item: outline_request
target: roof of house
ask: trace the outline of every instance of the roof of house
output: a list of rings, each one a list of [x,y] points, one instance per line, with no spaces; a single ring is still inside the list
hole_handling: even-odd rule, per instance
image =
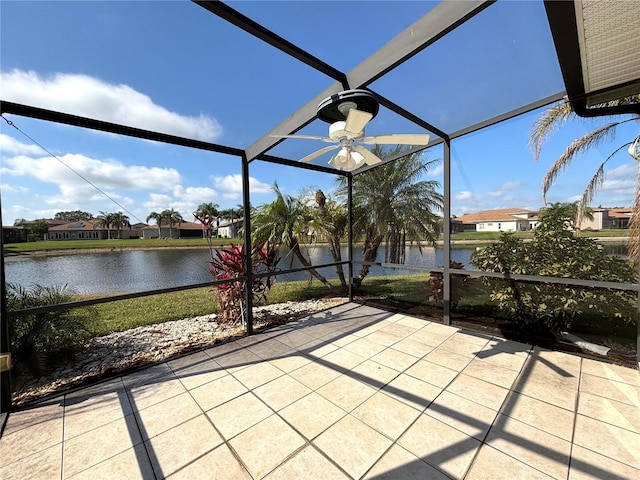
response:
[[[609,209],[608,216],[614,218],[630,218],[632,214],[633,210],[630,208],[611,208],[613,209]]]
[[[34,220],[25,220],[22,224],[26,226],[30,225],[43,221],[50,227],[62,225],[70,222],[68,222],[64,220],[48,219],[38,219]]]
[[[223,228],[230,227],[235,224],[239,224],[243,223],[244,219],[242,216],[241,218],[225,221],[226,222],[220,224],[219,227],[219,228]]]
[[[66,231],[71,230],[75,231],[84,230],[106,230],[106,228],[100,225],[97,219],[93,219],[91,220],[87,220],[70,222],[66,222],[60,225],[51,226],[47,229],[50,231]],[[131,225],[131,229],[142,228],[142,226],[147,224],[140,223],[133,225]],[[111,228],[111,230],[115,230],[115,228]]]
[[[496,221],[510,221],[523,220],[523,218],[515,215],[527,214],[527,218],[537,217],[537,211],[533,211],[519,208],[509,208],[505,209],[486,210],[463,215],[454,219],[461,223],[480,223]]]
[[[201,230],[204,226],[200,223],[182,221],[184,222],[176,223],[171,228],[178,230]],[[157,224],[152,225],[147,225],[141,228],[146,229],[153,229],[157,230],[158,228]],[[171,226],[167,223],[162,223],[161,228],[168,228]]]
[[[97,226],[95,220],[85,220],[83,221],[68,222],[60,225],[49,227],[48,231],[65,231],[72,230],[76,231],[93,230],[99,230],[104,229]]]

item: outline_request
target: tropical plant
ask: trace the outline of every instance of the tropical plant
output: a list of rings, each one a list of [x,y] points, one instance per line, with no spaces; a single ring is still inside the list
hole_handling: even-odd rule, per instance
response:
[[[347,205],[343,202],[339,202],[335,199],[328,199],[322,190],[318,189],[314,195],[314,200],[317,206],[317,216],[312,220],[310,225],[316,234],[321,234],[328,243],[330,252],[335,264],[342,263],[341,242],[347,235],[348,221],[348,212]],[[340,282],[343,291],[347,290],[348,286],[342,265],[336,265],[336,273]]]
[[[261,245],[268,243],[286,247],[312,275],[327,287],[332,288],[330,283],[317,270],[313,268],[311,263],[304,255],[300,247],[299,235],[307,235],[313,215],[301,196],[295,197],[283,194],[276,182],[272,188],[277,197],[272,203],[262,205],[254,209],[251,216],[252,236],[252,244]]]
[[[215,280],[233,280],[225,283],[216,283],[214,287],[219,307],[221,321],[228,323],[238,323],[243,317],[245,297],[245,290],[246,280],[232,281],[238,278],[245,277],[247,273],[246,264],[246,257],[244,245],[233,245],[229,248],[216,250],[212,259],[210,271]],[[254,304],[266,300],[266,295],[275,281],[275,275],[262,276],[266,274],[274,274],[279,260],[277,249],[273,245],[267,244],[263,247],[254,246],[251,251],[251,267],[253,276],[251,288]]]
[[[10,318],[8,325],[10,346],[14,359],[14,373],[21,377],[26,375],[39,376],[46,372],[55,358],[71,355],[91,336],[91,325],[95,316],[95,307],[84,307],[71,310],[54,311],[46,313],[25,314]],[[7,311],[14,311],[30,308],[60,304],[72,301],[76,294],[67,285],[51,286],[34,285],[27,287],[7,282],[6,287]]]
[[[126,227],[130,229],[130,224],[129,217],[125,215],[121,212],[116,212],[111,214],[111,227],[115,228],[118,234],[118,239],[122,238],[121,237],[121,230]]]
[[[44,239],[49,227],[45,219],[40,219],[28,224],[28,236],[30,241],[40,240]]]
[[[607,141],[613,140],[618,127],[629,122],[640,122],[640,115],[625,115],[598,127],[585,135],[573,141],[555,161],[544,177],[542,184],[543,200],[547,203],[546,195],[560,174],[577,158],[589,150],[598,147]],[[569,121],[579,118],[573,110],[570,103],[566,99],[553,105],[543,112],[535,122],[530,133],[529,143],[537,162],[543,147],[549,138],[563,125]],[[605,173],[604,169],[607,163],[621,151],[625,151],[634,141],[635,137],[620,145],[610,152],[599,166],[584,191],[577,209],[576,223],[579,224],[595,195],[603,183]],[[632,233],[630,237],[630,256],[637,263],[640,255],[639,243],[640,233],[640,183],[637,183],[630,226]],[[606,106],[640,103],[640,95],[634,95],[618,100],[610,102]]]
[[[167,209],[160,213],[164,221],[169,224],[170,230],[169,237],[173,239],[173,226],[180,223],[184,221],[184,220],[180,213],[174,209]]]
[[[450,303],[452,308],[455,308],[465,293],[469,292],[475,283],[475,279],[469,276],[463,275],[453,275],[451,281]],[[429,293],[429,300],[442,303],[444,296],[444,284],[442,272],[430,272],[428,291]],[[452,260],[450,262],[450,268],[464,270],[465,267],[463,263]]]
[[[108,239],[111,239],[111,230],[110,228],[113,222],[113,214],[102,211],[101,210],[96,218],[95,227],[107,229],[108,235]]]
[[[418,248],[422,251],[421,242],[427,242],[434,245],[442,230],[442,221],[436,212],[442,211],[443,197],[437,190],[439,183],[433,180],[422,180],[423,177],[438,160],[423,161],[421,153],[409,153],[404,156],[371,169],[353,177],[353,194],[352,205],[355,221],[353,231],[364,235],[363,264],[354,282],[358,287],[371,268],[366,262],[375,262],[380,245],[385,241],[385,261],[392,263],[404,263],[406,242],[417,242]],[[406,146],[385,147],[377,145],[371,151],[382,159],[400,155],[410,148]],[[346,195],[346,177],[338,177],[338,195]]]
[[[553,204],[540,210],[539,223],[530,242],[526,242],[514,236],[513,232],[503,233],[499,242],[483,247],[472,254],[472,263],[483,271],[517,274],[627,283],[637,282],[637,275],[630,262],[605,254],[593,239],[578,236],[570,227],[574,219],[575,204]],[[591,289],[587,287],[546,283],[519,282],[512,278],[502,279],[484,278],[492,290],[490,297],[521,329],[542,333],[556,332],[569,327],[576,316],[586,311],[606,316],[612,311],[616,317],[631,321],[635,318],[637,294],[628,291]]]
[[[240,219],[244,217],[244,208],[241,204],[236,206],[238,207],[221,210],[219,213],[220,218],[227,220],[233,223]]]
[[[214,235],[214,231],[217,233],[219,223],[219,219],[221,215],[218,204],[210,203],[201,203],[193,214],[193,215],[203,226],[203,238],[210,238]]]
[[[164,218],[162,214],[154,211],[152,211],[146,218],[146,222],[148,222],[153,219],[156,223],[158,230],[158,238],[162,238],[161,231],[161,227],[163,223]]]

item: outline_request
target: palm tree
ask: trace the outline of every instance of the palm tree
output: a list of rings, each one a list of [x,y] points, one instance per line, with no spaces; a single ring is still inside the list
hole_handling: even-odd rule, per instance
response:
[[[223,210],[219,212],[220,217],[231,222],[232,225],[235,225],[236,221],[244,217],[244,207],[241,205],[237,205],[236,208],[231,208]],[[238,235],[241,229],[236,230],[232,229]]]
[[[327,198],[322,190],[318,189],[315,193],[314,198],[317,208],[317,215],[312,221],[311,226],[315,232],[322,233],[329,244],[329,249],[333,259],[334,263],[342,263],[341,240],[346,237],[348,224],[348,212],[346,203]],[[342,265],[336,265],[336,271],[342,287],[345,292],[348,287]]]
[[[121,237],[121,229],[125,227],[130,228],[130,224],[129,217],[125,215],[121,212],[116,212],[111,215],[111,226],[117,229],[119,240]]]
[[[301,198],[283,194],[276,181],[273,188],[277,198],[271,203],[262,205],[253,210],[251,218],[252,232],[252,243],[262,245],[268,242],[275,245],[283,245],[293,253],[303,266],[308,268],[310,273],[326,286],[331,288],[330,284],[320,273],[313,269],[311,263],[301,252],[298,236],[302,234],[306,234],[308,230],[308,225],[312,217],[308,207]]]
[[[220,205],[212,203],[201,203],[193,214],[195,218],[203,224],[203,237],[211,237],[213,228],[212,225],[215,219],[215,229],[217,234],[218,225],[221,213],[218,209]]]
[[[158,228],[158,238],[162,238],[161,231],[161,226],[163,222],[164,219],[162,213],[158,213],[158,212],[153,211],[146,217],[146,221],[148,224],[149,220],[150,220],[154,219],[156,223]]]
[[[184,220],[180,213],[174,209],[165,209],[161,214],[164,220],[169,224],[170,228],[170,233],[169,237],[173,239],[173,227],[175,224],[179,224],[184,221]]]
[[[434,245],[441,232],[442,226],[441,218],[434,212],[443,211],[443,197],[437,190],[439,182],[431,180],[420,180],[428,170],[437,160],[423,162],[421,153],[413,153],[369,170],[353,178],[353,194],[354,232],[365,235],[363,254],[363,262],[371,262],[375,262],[380,244],[385,241],[385,261],[393,263],[403,263],[406,241],[417,241],[420,252],[422,240]],[[406,151],[409,147],[405,146],[387,147],[376,145],[372,150],[374,154],[383,159]],[[369,267],[366,263],[362,266],[355,281],[358,287],[369,271]],[[338,194],[346,195],[346,178],[341,176],[338,180]]]
[[[113,214],[102,211],[100,211],[96,219],[95,225],[99,228],[103,228],[107,229],[108,235],[108,239],[111,239],[110,231],[111,232],[110,228],[113,222]]]
[[[640,115],[635,114],[630,116],[626,115],[619,120],[612,121],[573,141],[557,159],[545,175],[542,184],[543,199],[546,206],[547,201],[546,194],[553,185],[558,177],[571,163],[579,155],[614,138],[617,127],[630,122],[640,122]],[[542,113],[535,122],[530,133],[529,143],[537,162],[545,143],[557,129],[571,120],[578,118],[567,100],[554,104]],[[588,207],[604,180],[604,168],[608,161],[621,151],[626,149],[634,140],[634,138],[612,150],[600,165],[583,192],[577,211],[576,225],[584,217]],[[640,252],[639,246],[640,228],[640,182],[636,187],[635,197],[633,205],[633,212],[630,223],[630,257],[637,263]],[[636,103],[640,103],[640,95],[636,95],[610,102],[606,105],[611,106]]]

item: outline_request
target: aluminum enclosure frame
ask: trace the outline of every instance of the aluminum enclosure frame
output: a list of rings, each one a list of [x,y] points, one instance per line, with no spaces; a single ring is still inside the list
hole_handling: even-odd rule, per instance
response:
[[[316,117],[316,107],[325,98],[346,89],[365,88],[492,5],[496,0],[444,1],[420,18],[379,50],[347,73],[342,72],[305,51],[222,2],[193,0],[200,7],[324,74],[334,82],[249,146],[245,148],[232,147],[135,128],[0,100],[0,111],[39,119],[221,153],[239,157],[242,163],[243,197],[246,225],[244,242],[250,245],[249,174],[250,164],[256,160],[269,162],[327,173],[347,176],[349,218],[352,219],[351,202],[353,176],[360,173],[341,172],[319,165],[307,164],[267,154],[270,150],[283,140],[271,136],[293,134],[312,122]],[[560,100],[566,93],[561,92],[454,132],[447,132],[421,118],[370,89],[382,105],[414,124],[437,135],[439,139],[432,141],[429,146],[444,143],[444,218],[450,218],[451,200],[451,140]],[[578,114],[584,113],[585,92],[580,90],[578,81],[569,74],[575,65],[576,32],[573,26],[560,34],[559,23],[565,21],[568,10],[573,8],[573,2],[544,1],[556,46],[559,41],[568,45],[567,50],[558,49],[558,55],[570,101]],[[444,221],[444,322],[450,325],[450,273],[450,236],[450,222]],[[349,299],[353,301],[353,239],[350,221],[348,239]],[[252,333],[251,295],[247,292],[246,333]],[[7,327],[5,300],[3,295],[0,329],[5,334]],[[8,412],[9,406],[4,394],[1,400],[0,413]],[[640,351],[640,322],[638,322],[638,346]],[[609,113],[624,113],[630,110],[617,110]],[[632,113],[638,113],[638,107],[634,105]]]

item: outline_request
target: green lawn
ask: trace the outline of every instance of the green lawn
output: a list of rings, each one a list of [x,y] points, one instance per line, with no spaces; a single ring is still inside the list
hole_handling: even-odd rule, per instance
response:
[[[92,240],[42,241],[4,244],[5,253],[17,253],[71,250],[118,249],[178,248],[194,248],[199,247],[206,248],[208,244],[204,238],[191,238],[189,239],[126,239]],[[500,239],[501,232],[463,232],[450,234],[452,241],[479,241],[496,240]],[[613,230],[582,231],[583,236],[595,238],[610,237],[626,237],[630,234],[628,229],[611,229]],[[232,243],[241,243],[243,239],[211,239],[214,246],[228,245]],[[533,232],[515,232],[515,236],[521,238],[532,238]]]
[[[137,249],[160,248],[192,248],[199,247],[206,248],[208,245],[206,240],[202,238],[174,239],[159,239],[122,239],[100,240],[78,240],[56,241],[42,241],[18,243],[4,244],[4,251],[10,253],[39,252],[53,250],[81,250],[104,249]],[[212,243],[217,246],[242,242],[242,239],[221,239],[212,239]]]

